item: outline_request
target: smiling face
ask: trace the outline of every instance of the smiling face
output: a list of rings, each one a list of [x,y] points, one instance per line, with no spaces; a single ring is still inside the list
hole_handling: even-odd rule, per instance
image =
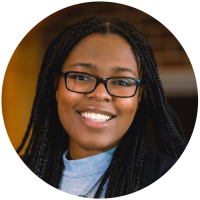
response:
[[[100,83],[95,90],[91,93],[84,94],[72,92],[66,89],[65,82],[65,78],[61,76],[59,80],[58,88],[56,92],[56,96],[58,107],[58,112],[61,123],[69,135],[69,152],[72,159],[77,159],[97,154],[115,147],[119,142],[130,126],[133,120],[137,110],[141,95],[140,88],[133,97],[127,98],[114,97],[109,95],[103,83]],[[119,76],[123,76],[137,78],[139,79],[138,68],[132,48],[124,38],[114,34],[103,35],[99,34],[91,34],[80,41],[74,48],[68,56],[63,65],[62,71],[72,71],[83,72],[91,74],[101,78],[106,78]],[[112,118],[108,120],[111,116]]]

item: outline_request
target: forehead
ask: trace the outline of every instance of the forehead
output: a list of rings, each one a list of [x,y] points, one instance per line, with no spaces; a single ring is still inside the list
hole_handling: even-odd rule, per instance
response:
[[[80,41],[73,49],[68,56],[63,65],[63,69],[61,70],[67,71],[74,70],[70,67],[76,63],[89,63],[97,67],[90,70],[95,70],[95,72],[100,72],[105,75],[110,73],[114,67],[124,68],[128,68],[135,72],[136,76],[138,76],[138,68],[134,53],[132,48],[128,42],[122,37],[118,35],[114,34],[108,34],[104,35],[100,34],[91,34]]]

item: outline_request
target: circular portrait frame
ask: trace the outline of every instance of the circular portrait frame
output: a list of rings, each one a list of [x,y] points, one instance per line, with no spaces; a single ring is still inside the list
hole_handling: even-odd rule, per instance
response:
[[[146,197],[154,193],[155,195],[156,188],[160,188],[158,190],[163,192],[159,192],[159,194],[163,193],[164,192],[163,187],[167,187],[172,184],[174,186],[169,186],[171,190],[171,195],[166,193],[166,197],[168,194],[170,199],[171,198],[175,191],[175,196],[181,195],[179,194],[181,193],[178,194],[177,190],[180,191],[185,187],[185,190],[188,189],[182,182],[181,179],[183,178],[182,176],[183,170],[185,174],[187,182],[192,181],[189,176],[187,172],[186,174],[185,172],[188,168],[184,166],[181,170],[182,173],[178,172],[181,167],[181,166],[186,164],[188,160],[192,161],[188,163],[193,163],[193,166],[196,165],[195,170],[199,169],[197,167],[199,163],[197,163],[193,160],[194,156],[191,157],[184,154],[189,154],[191,150],[193,152],[195,148],[196,147],[192,147],[196,145],[194,140],[198,140],[199,139],[195,139],[197,134],[196,133],[198,129],[197,123],[196,123],[194,132],[192,136],[192,139],[189,144],[187,148],[188,150],[182,154],[185,156],[181,156],[181,158],[176,164],[167,176],[165,176],[161,179],[159,179],[159,184],[157,181],[149,187],[145,188],[145,191],[140,191],[142,192],[135,193],[137,199],[137,195],[143,195]],[[17,163],[16,169],[19,170],[20,173],[22,177],[23,181],[20,181],[21,187],[17,187],[18,191],[17,190],[18,194],[23,192],[22,188],[24,187],[26,191],[25,194],[29,195],[27,191],[33,191],[26,186],[24,186],[24,182],[28,182],[30,178],[33,183],[31,183],[31,187],[37,187],[38,193],[42,192],[41,193],[43,197],[47,193],[49,193],[56,197],[58,195],[62,198],[64,198],[66,194],[62,194],[58,192],[52,188],[53,191],[51,193],[51,187],[49,190],[49,186],[44,184],[43,181],[38,181],[38,178],[32,174],[30,175],[29,176],[30,172],[26,166],[22,166],[22,162],[20,160],[15,154],[13,150],[8,150],[8,155],[5,155],[5,150],[10,149],[11,145],[7,144],[8,147],[3,146],[2,150],[3,154],[3,160],[5,157],[5,160],[8,159],[10,160],[7,165],[12,166],[13,161]],[[173,31],[174,36],[178,38],[187,54],[190,58],[196,77],[196,80],[198,80],[198,76],[199,76],[197,68],[195,59],[195,55],[198,53],[194,52],[194,50],[191,50],[191,42],[185,41],[180,31],[177,31],[176,24],[174,24],[173,20],[169,20],[169,22],[164,23],[165,20],[167,20],[167,18],[163,19],[163,13],[160,18],[159,15],[155,10],[148,11],[147,7],[146,7],[142,9],[142,5],[138,5],[138,6],[134,5],[130,5],[141,10],[141,9],[152,16],[153,16],[158,19],[168,28]],[[23,37],[22,34],[26,34],[28,32],[27,29],[29,30],[34,26],[35,29],[35,25],[39,20],[37,22],[33,19],[33,22],[29,24],[31,28],[26,27],[25,31],[20,32],[16,31],[17,35],[17,37],[16,35],[17,41],[12,39],[13,43],[10,47],[12,50],[11,54],[9,49],[9,53],[6,52],[6,55],[3,63],[4,67],[7,64],[5,64],[10,59],[10,56],[16,47],[19,42]],[[18,145],[18,141],[15,145],[14,143],[12,138],[13,137],[9,135],[9,132],[6,124],[8,124],[5,120],[5,112],[4,110],[5,100],[2,104],[3,113],[5,125],[8,132],[9,138],[7,136],[3,136],[3,141],[7,141],[4,143],[6,144],[10,142],[9,140],[10,139],[15,149]],[[45,11],[49,13],[45,16],[44,17],[44,13],[39,17],[40,19],[45,17],[51,13],[52,13],[53,7],[47,11]],[[19,180],[20,175],[16,175],[16,174],[12,172],[11,173],[11,175],[13,173],[14,179]],[[31,37],[30,32],[34,30],[32,29],[24,38],[21,43],[23,43],[29,34]],[[25,106],[25,110],[22,114],[25,112],[30,113],[30,112],[30,108],[26,107]],[[165,74],[170,73],[165,71],[163,75],[163,80],[167,80],[167,75],[165,78]],[[63,8],[69,5],[62,6],[64,5],[62,3],[59,7],[58,5],[58,10]],[[35,87],[36,85],[37,80],[36,80],[31,83],[33,85],[30,87]],[[3,171],[6,170],[6,173],[10,173],[7,169],[11,170],[11,168],[10,167],[6,168],[6,166]],[[28,119],[23,119],[22,122],[28,124]],[[191,27],[195,29],[195,24],[194,22],[192,23],[191,21]],[[40,55],[35,52],[33,52],[34,56],[40,56]],[[184,23],[180,23],[180,28],[182,31],[183,24]],[[38,71],[33,72],[35,73],[34,80],[36,76],[36,75],[39,71],[37,68]],[[176,184],[175,183],[179,184],[181,185],[175,188],[177,189],[174,189]],[[42,54],[38,63],[41,63],[42,58]],[[175,11],[170,14],[175,17]],[[171,95],[173,96],[174,94],[172,90],[172,93],[169,93],[169,97]],[[34,96],[34,92],[31,94],[27,94],[30,96]],[[184,19],[183,15],[182,14],[184,13],[180,13],[180,16]],[[43,33],[43,38],[46,38],[45,35],[47,33]],[[48,42],[48,38],[45,42],[44,47]],[[190,191],[195,191],[193,190],[196,186],[194,185],[192,190]],[[70,198],[77,198],[75,197],[70,195]],[[6,178],[2,179],[6,182],[7,180]],[[32,44],[36,42],[38,41],[32,41]],[[30,102],[32,97],[30,97],[30,100],[26,99]],[[4,127],[3,123],[3,119],[2,118],[2,123],[3,127]],[[185,193],[183,193],[183,197],[185,197]],[[153,15],[154,11],[157,14]],[[16,57],[15,61],[12,62],[15,62],[18,58]],[[13,119],[13,124],[16,123]],[[11,159],[6,156],[11,156]],[[37,193],[32,196],[37,196]],[[123,197],[125,198],[129,198],[128,196]],[[155,196],[155,199],[160,197]],[[27,195],[24,195],[24,200],[26,196]],[[172,30],[176,30],[176,33]],[[191,38],[191,41],[195,39]],[[32,57],[33,60],[36,57]],[[25,93],[27,92],[25,91],[21,91]],[[5,133],[6,132],[4,128],[3,129]],[[173,176],[177,176],[174,179]],[[16,185],[16,183],[18,181],[14,181]],[[14,118],[16,119],[17,114]],[[12,99],[13,98],[11,94],[10,93]],[[4,97],[2,96],[2,101]],[[190,168],[191,166],[187,164]],[[163,183],[166,181],[168,183]],[[161,184],[163,186],[158,186]],[[72,6],[71,3],[69,6]],[[13,29],[10,30],[13,32]],[[2,95],[3,95],[3,91],[2,90]],[[191,136],[187,136],[189,137],[188,140]],[[176,9],[179,9],[176,7],[175,5]],[[181,94],[179,94],[180,98]],[[25,177],[29,177],[28,179]],[[195,172],[194,175],[192,176],[195,176]],[[180,9],[179,12],[181,12]],[[28,48],[27,51],[29,51]],[[29,79],[30,78],[25,77]],[[7,117],[10,118],[10,116]],[[186,33],[189,34],[191,33]],[[5,46],[7,49],[6,45]],[[27,56],[26,54],[25,57]],[[161,79],[162,81],[162,76]],[[148,194],[143,194],[146,193]],[[29,110],[29,111],[25,111]]]

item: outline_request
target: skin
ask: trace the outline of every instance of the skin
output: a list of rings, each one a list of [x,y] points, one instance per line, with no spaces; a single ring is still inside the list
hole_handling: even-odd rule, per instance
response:
[[[92,93],[86,94],[75,93],[66,89],[65,82],[65,78],[61,76],[59,80],[56,96],[58,107],[58,112],[61,123],[69,135],[69,154],[72,159],[79,159],[98,154],[113,148],[118,145],[119,142],[130,126],[136,113],[140,99],[141,99],[142,89],[139,87],[135,96],[128,98],[122,98],[110,96],[107,92],[102,82],[100,83]],[[68,71],[79,71],[89,73],[102,78],[105,78],[117,76],[124,76],[136,78],[140,79],[139,75],[137,63],[132,49],[129,43],[125,39],[118,35],[112,34],[103,35],[99,34],[91,34],[80,41],[69,54],[63,65],[62,70],[63,72]],[[87,107],[89,107],[102,108],[109,110],[117,116],[106,126],[99,128],[91,127],[83,123],[82,117],[76,112]],[[115,72],[111,69],[117,66],[130,69],[134,72],[125,71]],[[87,68],[79,65],[73,66],[76,63],[89,63],[96,66],[96,68]]]

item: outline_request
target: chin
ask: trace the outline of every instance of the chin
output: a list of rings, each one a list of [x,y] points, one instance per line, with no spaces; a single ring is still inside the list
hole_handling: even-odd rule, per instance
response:
[[[102,141],[100,138],[99,140],[95,140],[95,141],[92,140],[82,143],[82,147],[87,150],[93,150],[106,151],[113,148],[118,145],[119,142],[117,141],[112,142],[108,142],[108,140],[106,140],[106,141],[102,139]]]

